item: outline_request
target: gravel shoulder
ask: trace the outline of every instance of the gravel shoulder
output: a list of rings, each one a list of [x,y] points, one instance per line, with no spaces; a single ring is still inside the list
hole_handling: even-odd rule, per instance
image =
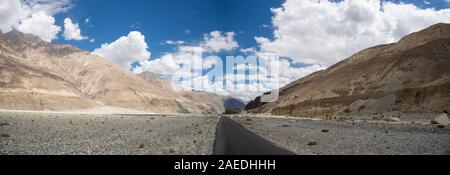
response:
[[[0,112],[0,154],[13,155],[66,155],[64,154],[99,155],[109,154],[116,155],[123,155],[127,154],[136,155],[182,154],[205,155],[212,154],[212,150],[215,137],[215,129],[219,118],[217,116],[167,115],[161,115],[157,114],[145,116],[143,115],[102,115],[80,114],[52,114],[21,112]]]
[[[382,122],[377,123],[364,121],[356,122],[347,122],[312,120],[296,119],[291,118],[242,116],[234,116],[233,119],[238,122],[251,131],[261,136],[282,147],[290,150],[298,154],[315,155],[340,155],[344,154],[359,155],[411,155],[446,154],[450,154],[450,129],[447,125],[445,128],[439,128],[435,125],[413,124],[397,124]]]

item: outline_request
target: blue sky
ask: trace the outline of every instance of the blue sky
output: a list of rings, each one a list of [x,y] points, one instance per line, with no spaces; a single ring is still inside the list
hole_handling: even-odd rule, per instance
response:
[[[272,37],[273,30],[266,26],[270,26],[272,14],[269,8],[280,7],[284,0],[129,0],[125,1],[121,0],[76,0],[72,9],[67,13],[63,13],[56,15],[56,19],[61,23],[65,17],[71,18],[74,22],[78,22],[83,34],[95,38],[96,42],[90,43],[87,41],[65,41],[62,36],[54,42],[59,43],[67,43],[75,45],[86,50],[91,51],[98,47],[103,43],[109,43],[126,34],[131,30],[137,30],[141,32],[146,36],[146,40],[149,44],[152,57],[157,57],[163,52],[169,51],[173,48],[160,44],[165,41],[170,40],[197,41],[201,39],[205,33],[217,30],[222,31],[235,31],[237,34],[236,39],[242,48],[246,48],[251,47],[256,45],[254,38],[256,36],[261,36]],[[413,3],[422,8],[433,8],[438,9],[449,8],[450,4],[444,0],[430,0],[431,4],[427,4],[422,0],[393,0],[393,2]],[[85,18],[90,18],[91,23],[84,23]],[[186,34],[187,29],[190,33]]]
[[[236,33],[235,39],[239,44],[240,48],[246,48],[255,47],[257,44],[254,38],[257,36],[263,36],[269,38],[273,38],[273,30],[270,19],[274,16],[270,9],[280,7],[285,0],[171,0],[131,0],[127,1],[119,0],[75,0],[71,9],[66,13],[60,13],[55,15],[56,21],[62,25],[62,21],[67,17],[71,18],[75,23],[79,23],[83,35],[85,35],[96,40],[92,43],[87,40],[81,41],[67,41],[61,36],[52,42],[74,45],[88,51],[92,51],[104,43],[111,43],[121,36],[126,35],[129,31],[134,30],[141,32],[146,38],[151,54],[152,59],[158,58],[165,53],[173,51],[175,46],[162,44],[168,40],[179,40],[194,43],[200,41],[205,33],[213,31],[232,31]],[[450,7],[450,3],[445,0],[392,0],[392,2],[399,3],[411,3],[421,8],[427,8],[442,9]],[[241,54],[238,50],[234,50],[233,55]],[[89,23],[84,22],[87,18],[91,19]]]
[[[335,48],[323,49],[324,59],[320,57],[322,43],[308,45],[303,48],[314,50],[311,54],[307,51],[297,53],[296,48],[284,52],[284,48],[298,43],[294,42],[290,43],[273,37],[274,33],[279,33],[280,37],[286,38],[298,36],[300,40],[308,40],[297,34],[290,34],[275,28],[283,28],[283,25],[296,25],[285,21],[294,20],[302,20],[302,15],[311,14],[315,11],[304,13],[300,12],[280,21],[275,24],[272,18],[277,15],[270,9],[281,7],[285,1],[281,0],[176,0],[136,0],[132,1],[112,0],[76,0],[73,7],[66,13],[60,13],[55,16],[57,22],[67,17],[71,18],[75,23],[79,23],[82,34],[96,40],[92,43],[87,40],[79,41],[66,41],[61,37],[53,42],[72,44],[89,51],[99,48],[104,43],[112,43],[122,36],[126,36],[130,31],[137,30],[145,37],[145,41],[148,45],[148,50],[151,54],[150,60],[155,62],[149,62],[144,70],[162,74],[165,74],[167,66],[161,66],[162,57],[178,52],[180,46],[164,44],[167,40],[182,41],[187,45],[199,45],[207,34],[213,31],[234,32],[233,38],[240,47],[215,53],[224,59],[226,55],[242,55],[241,49],[252,48],[257,51],[251,54],[275,53],[284,59],[278,86],[274,87],[263,88],[264,91],[278,88],[308,74],[325,68],[362,49],[379,44],[394,42],[406,34],[425,28],[441,19],[427,21],[427,11],[407,10],[400,4],[411,4],[420,9],[431,9],[435,11],[450,8],[450,3],[445,0],[397,0],[389,1],[399,5],[394,7],[393,11],[406,11],[402,13],[411,15],[397,18],[397,27],[389,27],[390,32],[359,41],[350,40],[350,44],[342,48]],[[248,100],[262,92],[244,93],[238,92],[233,96],[244,96]],[[310,21],[318,21],[322,18],[330,18],[331,14],[317,19],[313,16],[303,16]],[[234,81],[234,84],[249,84],[255,80]],[[423,14],[424,22],[416,21],[415,14]],[[255,37],[266,38],[268,42],[258,43]],[[217,88],[207,88],[202,90],[217,92]],[[353,9],[359,6],[363,8],[364,4],[355,3]],[[305,61],[304,57],[311,57],[314,61]],[[319,24],[318,28],[326,28],[326,24]],[[293,4],[287,4],[286,9],[292,8]],[[293,26],[300,30],[306,26]],[[248,71],[244,74],[252,74],[256,73]],[[343,50],[336,54],[335,49]],[[350,10],[336,13],[348,13],[351,9]],[[357,22],[364,24],[365,20]],[[330,37],[325,35],[316,37]],[[89,23],[84,21],[89,18]],[[363,41],[374,39],[370,42]],[[226,86],[227,82],[222,82]],[[344,4],[339,1],[335,2]]]
[[[75,45],[86,50],[91,51],[99,47],[103,43],[109,43],[126,34],[131,30],[136,30],[141,32],[146,38],[152,57],[157,57],[164,53],[172,50],[173,48],[169,46],[160,44],[167,40],[179,40],[195,42],[201,40],[204,34],[215,30],[224,31],[233,31],[237,33],[236,39],[242,47],[251,47],[255,45],[254,36],[272,36],[272,30],[262,25],[270,25],[272,13],[269,8],[280,6],[283,2],[280,0],[228,0],[224,1],[220,0],[212,0],[208,1],[202,0],[133,0],[124,2],[123,0],[77,0],[74,7],[67,13],[60,14],[56,15],[56,21],[63,21],[64,18],[68,17],[79,24],[83,35],[95,38],[96,42],[92,43],[86,41],[67,41],[62,37],[55,41],[57,43],[67,43]],[[91,18],[89,23],[84,22],[86,18]]]
[[[271,18],[274,16],[270,9],[280,7],[285,1],[281,0],[172,0],[59,0],[54,1],[71,1],[71,8],[63,13],[57,13],[54,15],[57,25],[63,26],[64,18],[71,18],[74,23],[78,23],[83,35],[87,36],[96,41],[92,43],[87,40],[79,41],[66,41],[60,32],[58,38],[52,42],[67,44],[71,44],[86,50],[92,51],[103,43],[111,43],[121,36],[125,35],[132,30],[136,30],[142,33],[146,37],[146,41],[149,45],[149,50],[155,58],[160,57],[163,53],[172,51],[173,47],[161,44],[167,40],[179,40],[191,42],[197,42],[202,39],[204,34],[215,30],[222,31],[232,31],[236,33],[235,39],[239,44],[241,48],[247,48],[257,46],[254,37],[261,36],[272,38],[273,30],[271,27]],[[438,10],[448,8],[450,8],[450,4],[449,0],[390,0],[391,2],[400,3],[411,3],[421,8],[433,8]],[[91,19],[89,23],[84,22],[87,18]]]
[[[377,45],[395,42],[406,35],[423,29],[437,23],[450,23],[450,0],[348,0],[344,1],[308,0],[126,0],[2,0],[0,4],[5,3],[10,8],[0,8],[0,14],[4,19],[0,21],[0,28],[4,33],[14,29],[35,35],[46,41],[61,44],[70,44],[106,58],[126,69],[130,69],[130,63],[139,63],[133,72],[148,71],[171,77],[182,69],[181,62],[187,59],[197,59],[185,49],[200,48],[204,49],[206,55],[216,55],[225,61],[225,56],[252,55],[260,57],[277,57],[280,71],[277,77],[277,85],[262,83],[263,89],[257,92],[239,91],[232,93],[218,85],[228,85],[226,75],[221,82],[211,87],[195,90],[202,90],[242,97],[248,100],[268,90],[276,89],[311,73],[325,69],[363,49]],[[253,89],[259,89],[254,79],[234,83],[238,85],[251,85]],[[213,69],[207,69],[192,79],[198,80],[211,79],[210,75],[202,75]],[[246,71],[246,75],[256,75],[255,71]],[[268,79],[274,79],[272,74],[266,72]],[[230,64],[224,67],[230,69]],[[173,44],[166,44],[171,40]]]

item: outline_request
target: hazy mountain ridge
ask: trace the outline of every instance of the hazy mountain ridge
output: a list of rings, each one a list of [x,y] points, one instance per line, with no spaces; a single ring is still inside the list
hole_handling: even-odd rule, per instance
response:
[[[330,67],[326,70],[312,74],[281,88],[279,101],[272,103],[261,103],[258,98],[249,103],[246,108],[249,112],[258,113],[270,113],[276,115],[306,116],[310,117],[321,116],[330,116],[344,114],[378,114],[384,112],[400,111],[405,112],[441,112],[450,110],[450,24],[436,24],[422,31],[408,35],[396,43],[378,46],[364,50]]]
[[[204,107],[206,108],[205,113],[209,110],[218,111],[221,113],[225,111],[225,109],[232,108],[238,108],[242,109],[246,106],[241,100],[231,97],[223,96],[209,92],[187,91],[182,88],[172,84],[171,82],[165,79],[159,75],[149,72],[144,72],[137,75],[150,84],[154,84],[162,89],[174,89],[173,93],[177,93],[181,96],[188,99],[193,103],[202,102],[206,104]],[[211,108],[213,109],[206,109]]]
[[[89,53],[69,45],[55,45],[45,42],[34,36],[16,31],[12,31],[4,35],[0,33],[0,93],[2,97],[0,101],[0,108],[11,109],[44,110],[55,110],[82,109],[105,105],[121,107],[153,112],[176,113],[201,113],[205,112],[220,113],[224,111],[224,102],[216,100],[215,94],[208,94],[209,98],[204,98],[204,94],[191,93],[189,98],[180,93],[176,93],[171,89],[161,86],[161,84],[171,84],[166,80],[161,79],[159,84],[148,83],[143,79],[101,57]],[[200,98],[202,101],[194,101]]]

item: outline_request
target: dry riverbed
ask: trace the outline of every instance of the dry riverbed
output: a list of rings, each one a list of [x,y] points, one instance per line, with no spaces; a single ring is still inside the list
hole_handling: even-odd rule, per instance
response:
[[[360,154],[399,154],[403,155],[416,154],[450,154],[450,128],[447,126],[443,128],[439,128],[435,125],[413,124],[397,124],[382,122],[375,123],[366,121],[358,122],[318,121],[294,119],[290,118],[252,117],[232,117],[248,129],[280,146],[288,149],[298,154]]]
[[[42,154],[46,155],[61,154],[111,154],[115,155],[130,154],[134,155],[153,154],[211,154],[213,146],[215,134],[215,129],[219,118],[216,116],[196,116],[182,115],[184,116],[158,115],[141,116],[137,115],[104,115],[82,114],[52,114],[21,112],[0,112],[0,154],[29,155]]]

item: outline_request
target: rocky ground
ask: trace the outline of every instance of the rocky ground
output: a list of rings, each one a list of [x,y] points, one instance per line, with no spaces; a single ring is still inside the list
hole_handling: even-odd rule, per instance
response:
[[[373,122],[362,121],[356,122],[321,121],[305,120],[290,118],[248,117],[242,116],[238,118],[237,116],[232,118],[240,123],[248,129],[280,146],[288,149],[298,154],[333,154],[365,154],[374,155],[383,154],[407,155],[414,154],[450,154],[450,128],[447,126],[443,127],[435,125],[425,124],[401,123]]]
[[[193,116],[185,115],[181,116],[159,115],[140,116],[116,115],[72,114],[51,114],[20,112],[0,112],[0,154],[28,155],[41,154],[96,154],[112,154],[116,155],[127,154],[137,155],[148,154],[211,154],[213,146],[215,134],[215,128],[218,120],[218,116]]]
[[[7,111],[0,111],[0,154],[14,155],[57,154],[79,154],[98,155],[109,154],[120,155],[124,154],[139,155],[148,154],[152,155],[159,154],[195,154],[193,155],[212,154],[215,137],[216,127],[219,117],[214,115],[196,115],[130,114],[92,114],[58,113]],[[279,146],[300,154],[423,154],[450,154],[450,127],[418,123],[394,123],[382,121],[375,122],[361,121],[328,121],[291,118],[256,116],[236,115],[231,117],[248,129]]]

